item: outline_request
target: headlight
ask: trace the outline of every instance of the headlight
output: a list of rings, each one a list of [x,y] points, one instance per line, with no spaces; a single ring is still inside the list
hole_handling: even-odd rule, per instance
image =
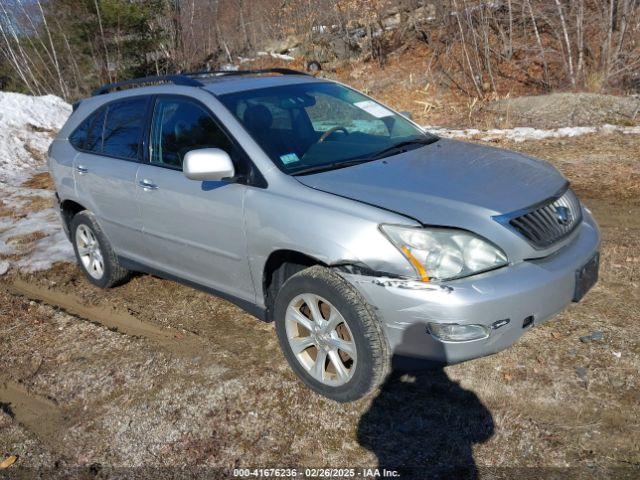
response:
[[[413,266],[420,279],[424,281],[435,280],[448,280],[463,277],[502,266],[507,264],[507,258],[504,252],[489,242],[474,234],[463,230],[440,228],[421,228],[392,225],[380,225],[381,230],[402,253]]]

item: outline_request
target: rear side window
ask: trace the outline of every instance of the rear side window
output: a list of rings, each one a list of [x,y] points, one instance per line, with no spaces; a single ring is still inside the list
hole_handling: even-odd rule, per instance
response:
[[[219,128],[209,112],[198,104],[187,99],[168,97],[162,97],[157,100],[155,107],[152,124],[152,142],[151,164],[181,168],[184,156],[188,151],[204,148],[219,148],[229,153],[233,150],[231,142],[224,132]]]
[[[144,128],[144,121],[146,113],[147,102],[147,98],[135,98],[137,99],[126,100],[113,103],[107,106],[106,121],[104,127],[102,153],[106,155],[122,158],[131,159],[136,159],[138,155],[139,146]]]

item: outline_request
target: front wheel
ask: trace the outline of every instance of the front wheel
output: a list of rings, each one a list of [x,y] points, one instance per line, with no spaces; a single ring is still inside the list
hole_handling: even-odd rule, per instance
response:
[[[363,397],[381,384],[389,371],[389,356],[387,343],[378,320],[370,307],[355,288],[340,276],[328,269],[320,266],[314,266],[297,273],[288,279],[278,293],[274,310],[277,334],[284,355],[291,367],[307,386],[324,396],[340,402],[352,401]]]

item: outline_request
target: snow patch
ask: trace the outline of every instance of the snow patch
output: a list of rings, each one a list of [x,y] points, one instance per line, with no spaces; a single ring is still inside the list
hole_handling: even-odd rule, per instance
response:
[[[239,70],[239,66],[231,64],[223,64],[220,68],[221,71],[230,72],[237,71]]]
[[[0,123],[3,127],[10,126],[22,128],[26,125],[31,125],[40,128],[57,130],[62,127],[71,112],[71,106],[62,99],[54,95],[38,96],[40,97],[11,92],[0,92]]]
[[[18,261],[16,264],[19,269],[25,271],[30,272],[49,269],[54,263],[61,262],[74,262],[75,257],[73,247],[62,229],[58,228],[55,232],[34,242],[33,247],[29,254]],[[60,220],[56,218],[56,222],[59,226]]]
[[[528,127],[519,127],[508,129],[492,129],[488,130],[468,129],[460,130],[450,129],[434,126],[423,126],[424,129],[442,137],[455,138],[474,139],[488,141],[500,139],[505,139],[520,142],[531,140],[539,140],[551,138],[576,137],[588,134],[610,134],[614,133],[631,134],[640,134],[640,126],[619,126],[606,124],[601,126],[567,127],[552,129],[539,129]]]
[[[11,257],[0,260],[0,275],[6,272],[11,265],[15,265],[21,270],[30,272],[50,268],[55,262],[73,261],[74,255],[72,246],[61,227],[61,222],[57,211],[53,208],[47,208],[36,211],[29,210],[29,200],[42,198],[49,199],[53,205],[54,195],[51,191],[10,186],[0,183],[0,196],[4,205],[13,211],[14,215],[0,218],[0,257]],[[34,240],[25,241],[29,236],[35,234],[43,236]]]
[[[0,92],[0,182],[16,184],[45,169],[46,151],[55,134],[62,126],[71,112],[71,106],[58,97],[51,95],[37,97],[11,92]]]
[[[279,59],[286,61],[291,61],[295,60],[295,57],[291,56],[291,55],[275,53],[276,52],[270,52],[271,57]]]
[[[22,183],[33,175],[46,170],[47,150],[56,133],[62,126],[71,112],[71,106],[59,98],[51,95],[36,97],[10,92],[0,92],[0,205],[9,211],[9,215],[0,217],[0,276],[13,266],[25,271],[48,269],[57,261],[73,261],[73,249],[62,229],[57,210],[51,207],[35,210],[30,206],[35,199],[40,206],[43,198],[53,204],[55,194],[51,191],[24,187]]]
[[[270,56],[273,58],[280,59],[286,61],[291,61],[295,60],[295,57],[286,54],[282,54],[274,52],[259,51],[257,54],[258,57]]]

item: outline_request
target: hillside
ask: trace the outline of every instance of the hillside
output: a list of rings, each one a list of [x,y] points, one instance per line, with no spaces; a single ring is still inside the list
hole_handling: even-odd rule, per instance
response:
[[[590,2],[561,0],[522,1],[446,0],[301,0],[249,2],[245,0],[131,2],[127,0],[112,0],[103,4],[76,0],[48,0],[39,2],[9,2],[0,12],[0,24],[8,25],[0,38],[0,45],[7,55],[0,56],[0,87],[40,95],[52,92],[70,102],[82,97],[101,84],[142,76],[190,71],[246,68],[255,65],[291,65],[299,69],[364,79],[380,69],[380,85],[392,86],[398,79],[407,80],[418,89],[431,87],[429,104],[445,95],[454,95],[473,101],[490,100],[494,97],[532,95],[561,91],[626,94],[640,91],[637,67],[640,61],[640,4],[634,0],[595,0]]]

